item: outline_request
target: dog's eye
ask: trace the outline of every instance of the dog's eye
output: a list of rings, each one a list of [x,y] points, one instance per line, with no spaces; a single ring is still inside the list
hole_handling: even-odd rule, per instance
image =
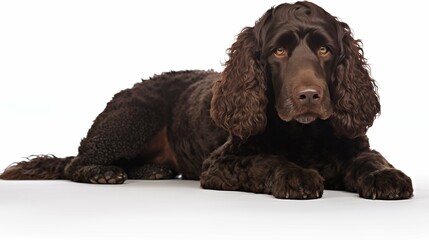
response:
[[[324,56],[328,55],[329,53],[329,49],[327,47],[323,46],[321,47],[320,47],[318,51],[318,55],[323,57]]]
[[[279,47],[274,50],[274,55],[278,58],[282,58],[286,56],[287,54],[287,53],[286,49],[282,47]]]

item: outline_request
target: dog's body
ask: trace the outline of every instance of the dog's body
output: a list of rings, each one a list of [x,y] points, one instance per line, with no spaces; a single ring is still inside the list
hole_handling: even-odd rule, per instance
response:
[[[82,140],[77,157],[59,158],[51,156],[40,156],[10,167],[0,176],[4,179],[68,179],[79,182],[98,183],[122,183],[127,179],[166,179],[181,176],[186,179],[200,179],[202,188],[236,190],[273,194],[275,197],[300,199],[321,197],[324,188],[358,192],[361,197],[377,199],[400,199],[411,198],[413,191],[410,178],[392,166],[377,152],[370,149],[366,133],[380,109],[374,81],[369,75],[358,41],[354,40],[347,25],[339,21],[314,4],[301,2],[291,5],[285,3],[267,11],[254,27],[244,28],[229,51],[230,57],[222,74],[210,71],[189,71],[165,73],[136,84],[133,88],[119,92],[94,122],[86,137]]]

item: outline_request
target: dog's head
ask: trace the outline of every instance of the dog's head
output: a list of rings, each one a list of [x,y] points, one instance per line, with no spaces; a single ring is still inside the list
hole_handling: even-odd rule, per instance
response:
[[[375,82],[370,76],[360,41],[354,39],[347,24],[340,21],[316,5],[308,2],[298,2],[294,4],[283,4],[269,10],[257,21],[254,27],[244,28],[228,51],[229,57],[220,81],[216,82],[213,88],[213,96],[211,104],[211,116],[216,123],[234,135],[243,139],[264,132],[267,122],[266,108],[269,101],[269,94],[273,94],[274,104],[278,117],[286,122],[295,121],[308,125],[317,119],[330,120],[337,135],[352,138],[364,135],[373,122],[380,109]]]

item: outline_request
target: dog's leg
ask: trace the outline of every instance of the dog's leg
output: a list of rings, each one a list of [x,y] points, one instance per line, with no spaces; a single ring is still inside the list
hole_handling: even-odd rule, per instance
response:
[[[284,157],[275,155],[239,155],[229,154],[227,150],[223,149],[217,149],[209,158],[204,161],[203,167],[203,171],[200,177],[201,187],[209,189],[246,191],[250,192],[271,194],[277,198],[292,199],[311,199],[322,197],[324,187],[323,182],[324,180],[316,170],[306,169],[286,160]]]
[[[124,103],[118,108],[108,106],[105,111],[98,116],[88,133],[88,136],[82,140],[79,149],[79,153],[73,161],[67,165],[65,171],[67,178],[77,182],[118,184],[124,182],[127,178],[127,174],[125,170],[120,167],[122,162],[130,161],[144,154],[146,148],[157,134],[164,126],[163,113],[159,111],[159,106],[153,106],[137,100]],[[119,101],[114,99],[112,102]]]
[[[277,156],[271,155],[239,156],[227,155],[214,161],[204,169],[200,177],[201,187],[208,189],[242,191],[271,194],[277,198],[290,199],[311,199],[322,197],[324,187],[323,183],[323,179],[317,171],[300,167]]]
[[[171,167],[159,165],[157,164],[150,163],[143,165],[129,168],[125,168],[129,179],[155,180],[168,179],[172,179],[176,177],[177,175],[174,169],[171,168]]]
[[[371,199],[385,199],[389,200],[402,199],[407,199],[413,196],[413,188],[411,179],[401,171],[395,168],[390,164],[387,161],[381,154],[376,151],[369,151],[362,152],[355,157],[344,171],[343,175],[345,176],[344,181],[346,189],[352,192],[358,192],[360,197]]]

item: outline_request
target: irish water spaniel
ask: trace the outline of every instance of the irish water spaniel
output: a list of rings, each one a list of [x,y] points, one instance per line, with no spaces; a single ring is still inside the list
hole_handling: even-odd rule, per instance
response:
[[[414,194],[410,178],[387,162],[380,153],[370,148],[366,133],[380,110],[380,105],[375,82],[371,77],[359,40],[355,40],[348,25],[334,17],[318,6],[309,2],[298,2],[294,4],[282,4],[270,9],[251,27],[244,28],[228,51],[229,58],[222,73],[210,71],[187,71],[163,73],[116,94],[104,110],[95,120],[86,137],[81,141],[77,157],[60,158],[50,155],[37,156],[9,167],[0,177],[4,179],[69,179],[77,182],[107,184],[119,184],[129,179],[171,179],[180,175],[184,179],[200,179],[201,187],[209,189],[232,190],[271,194],[277,198],[304,199],[321,198],[324,188],[357,192],[362,198],[377,199],[408,199]]]

